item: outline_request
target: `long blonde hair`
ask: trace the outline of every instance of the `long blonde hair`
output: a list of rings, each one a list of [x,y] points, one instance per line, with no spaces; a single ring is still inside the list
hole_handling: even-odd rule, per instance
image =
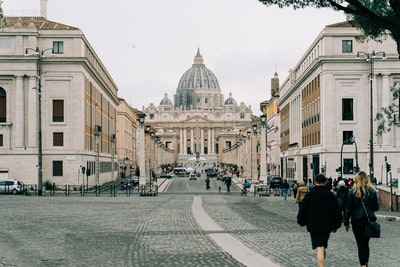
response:
[[[358,198],[362,198],[368,194],[369,192],[369,188],[374,191],[376,191],[372,184],[371,184],[369,176],[363,171],[359,171],[354,177],[354,183],[353,188],[354,186],[355,196]]]

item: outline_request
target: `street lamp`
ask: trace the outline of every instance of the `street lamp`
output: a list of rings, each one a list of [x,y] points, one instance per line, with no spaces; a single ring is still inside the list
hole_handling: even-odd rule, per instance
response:
[[[99,158],[100,148],[100,144],[99,140],[102,132],[102,127],[99,125],[95,125],[95,137],[96,147],[95,166],[95,181],[96,185],[99,185],[99,181],[100,165]]]
[[[253,176],[254,164],[255,166],[254,162],[256,161],[256,150],[254,154],[254,148],[252,147],[256,145],[256,139],[258,128],[259,127],[255,124],[253,124],[252,127],[253,134],[254,138],[252,138],[251,145],[251,180],[253,180]]]
[[[37,60],[36,62],[37,66],[37,84],[36,88],[38,97],[38,196],[42,196],[42,191],[43,169],[43,162],[42,141],[42,112],[41,101],[42,103],[41,96],[41,86],[42,88],[41,80],[41,76],[42,72],[41,67],[42,58],[44,57],[44,53],[49,50],[52,50],[52,48],[48,48],[41,51],[38,46],[36,49],[30,48],[25,48],[25,56],[29,56],[29,51],[33,51],[33,56],[36,56]]]
[[[138,113],[138,117],[139,125],[137,133],[137,145],[138,149],[136,157],[138,160],[138,164],[137,168],[136,173],[139,177],[139,184],[143,186],[146,182],[146,174],[145,163],[144,134],[144,124],[146,115],[143,113]]]
[[[386,59],[386,55],[385,52],[375,52],[374,49],[371,53],[361,52],[357,52],[357,58],[361,58],[361,57],[370,63],[369,68],[370,93],[370,138],[369,143],[370,153],[369,170],[370,182],[374,181],[374,166],[373,135],[374,137],[373,130],[373,87],[374,65],[374,60],[376,59],[377,55],[382,55],[381,59]]]
[[[145,153],[144,151],[145,159],[145,167],[146,177],[145,175],[146,181],[146,185],[147,183],[150,187],[151,182],[150,163],[150,141],[149,139],[151,127],[150,125],[146,125],[145,128]],[[149,174],[149,180],[147,180],[147,174]]]
[[[111,178],[112,182],[114,179],[114,173],[115,171],[114,166],[115,168],[114,164],[115,154],[115,148],[116,136],[115,134],[111,134],[111,141],[112,149],[111,166]]]
[[[264,184],[267,180],[266,178],[267,174],[267,150],[266,146],[267,142],[267,133],[266,114],[265,116],[264,114],[260,116],[261,128],[261,145],[260,164],[260,179]]]

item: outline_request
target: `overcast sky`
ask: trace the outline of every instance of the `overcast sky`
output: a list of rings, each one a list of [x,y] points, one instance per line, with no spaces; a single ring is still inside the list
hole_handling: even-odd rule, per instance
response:
[[[125,98],[132,106],[141,110],[143,106],[148,106],[151,102],[158,105],[166,92],[172,101],[179,81],[185,71],[191,67],[198,47],[203,57],[205,65],[216,75],[225,98],[231,93],[238,103],[243,102],[247,105],[251,105],[254,114],[259,115],[259,103],[270,98],[270,80],[276,70],[281,82],[286,79],[289,69],[294,67],[298,61],[325,26],[346,20],[344,14],[326,9],[301,9],[295,11],[291,8],[280,9],[276,7],[266,7],[257,0],[114,0],[110,1],[100,0],[48,0],[47,19],[80,28],[115,81],[119,89],[119,97]],[[3,9],[6,15],[40,15],[40,0],[3,0]]]

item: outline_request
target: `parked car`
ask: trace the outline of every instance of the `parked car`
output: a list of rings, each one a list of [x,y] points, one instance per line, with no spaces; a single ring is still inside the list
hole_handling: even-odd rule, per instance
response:
[[[159,178],[169,179],[173,178],[173,175],[172,174],[162,173],[159,175]]]
[[[0,181],[0,193],[5,193],[18,194],[23,193],[24,189],[24,185],[23,182],[15,180],[8,180],[4,181]]]
[[[197,178],[195,173],[190,173],[189,178],[189,180],[197,180]]]
[[[211,178],[212,177],[217,177],[217,173],[218,174],[214,169],[209,169],[206,171],[207,177]]]
[[[187,168],[175,168],[174,171],[175,176],[180,177],[185,177],[189,175],[189,172],[185,169]]]
[[[281,188],[283,184],[283,179],[281,177],[277,177],[275,176],[271,178],[269,186],[271,187],[269,188]]]

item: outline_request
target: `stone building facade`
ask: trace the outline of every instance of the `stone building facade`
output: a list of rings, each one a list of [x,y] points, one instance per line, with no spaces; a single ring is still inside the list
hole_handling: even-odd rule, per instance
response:
[[[206,67],[199,49],[197,50],[192,67],[187,70],[182,76],[180,80],[175,94],[172,101],[166,92],[158,106],[152,103],[143,110],[146,115],[146,123],[155,129],[156,134],[165,146],[175,151],[176,157],[175,156],[176,163],[195,161],[212,162],[224,162],[222,150],[230,147],[237,142],[238,135],[241,130],[247,128],[251,125],[253,118],[251,107],[247,106],[243,103],[238,104],[231,94],[225,99],[218,82],[217,78],[213,72]]]
[[[82,184],[82,167],[84,167],[85,183],[96,184],[111,179],[113,142],[116,132],[116,115],[119,102],[117,96],[118,88],[80,29],[75,27],[52,21],[42,17],[3,17],[0,33],[0,179],[18,179],[28,184],[37,184],[39,175],[38,162],[42,158],[42,169],[43,183],[70,184]]]
[[[337,170],[341,165],[343,178],[349,178],[353,176],[357,167],[369,173],[371,160],[375,171],[372,176],[379,182],[385,179],[385,156],[392,164],[392,169],[398,174],[400,157],[398,152],[400,143],[400,130],[395,128],[381,136],[376,136],[378,121],[373,119],[371,129],[370,124],[371,113],[373,118],[381,108],[389,105],[393,101],[390,91],[390,87],[400,80],[398,55],[395,42],[389,37],[381,42],[369,40],[362,43],[357,41],[361,34],[360,30],[346,22],[326,26],[313,42],[305,53],[280,86],[278,106],[280,110],[280,135],[282,176],[298,180],[305,178],[312,180],[317,173],[325,173],[327,177],[338,178]],[[372,159],[370,148],[371,134],[372,133],[373,148]]]

